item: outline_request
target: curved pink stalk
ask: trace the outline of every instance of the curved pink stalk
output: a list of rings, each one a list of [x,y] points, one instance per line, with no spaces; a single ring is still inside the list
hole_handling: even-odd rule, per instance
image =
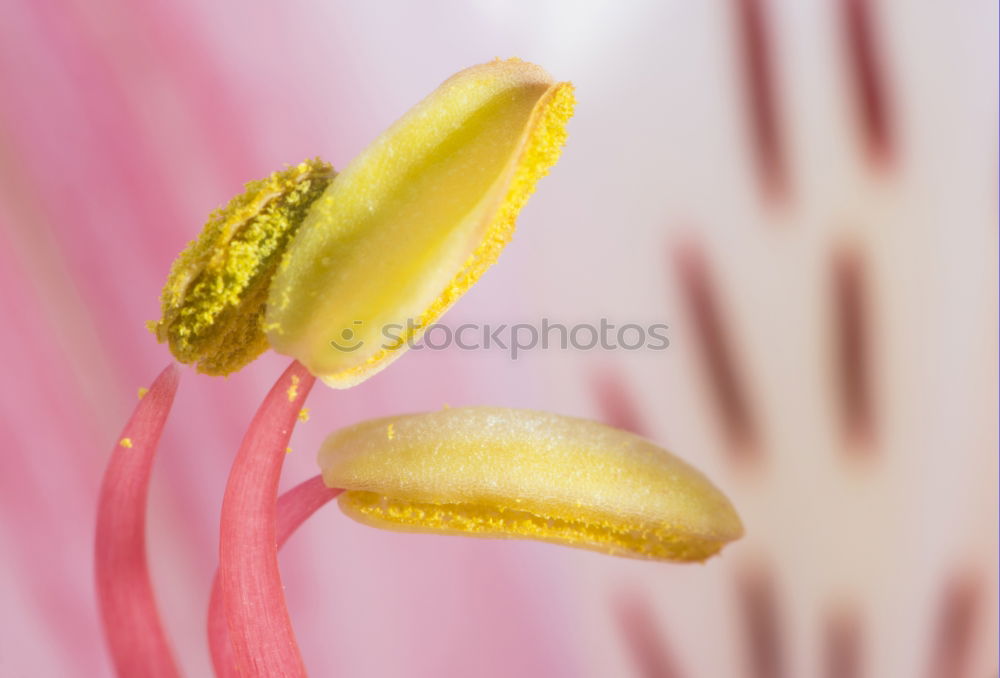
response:
[[[321,476],[317,475],[286,492],[277,501],[277,545],[279,550],[303,522],[320,508],[340,494],[343,490],[327,488],[324,484]],[[216,678],[239,678],[239,674],[232,650],[223,605],[222,593],[218,574],[214,579],[209,609],[208,622],[209,644]]]
[[[145,514],[150,476],[157,446],[177,389],[180,374],[173,364],[161,372],[144,398],[140,400],[117,442],[104,476],[99,499],[95,547],[96,585],[105,634],[119,678],[176,678],[179,673],[160,620],[148,570],[145,537]]]
[[[286,606],[277,558],[276,509],[278,483],[290,436],[302,405],[315,379],[300,363],[293,362],[275,384],[259,408],[245,435],[231,470],[223,502],[221,521],[219,577],[222,601],[231,638],[234,662],[243,678],[302,678],[306,675]]]

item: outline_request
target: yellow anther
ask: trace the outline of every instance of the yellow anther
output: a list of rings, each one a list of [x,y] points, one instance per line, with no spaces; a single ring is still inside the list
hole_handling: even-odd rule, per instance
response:
[[[454,75],[383,134],[335,179],[331,166],[316,158],[247,185],[246,192],[212,214],[201,235],[177,258],[162,294],[162,319],[149,326],[178,360],[206,373],[224,375],[239,369],[269,347],[295,358],[331,386],[347,387],[366,379],[398,357],[492,265],[512,235],[515,219],[537,182],[558,159],[574,104],[572,84],[555,82],[542,68],[513,58],[472,67]]]
[[[198,239],[189,244],[174,263],[161,299],[162,319],[150,326],[161,342],[168,342],[172,353],[181,363],[196,364],[199,371],[221,376],[238,370],[269,347],[262,325],[270,282],[281,261],[286,248],[309,208],[331,182],[334,175],[331,166],[316,158],[274,174],[265,179],[248,183],[245,192],[211,215]]]
[[[274,349],[297,359],[332,387],[350,387],[386,366],[457,300],[493,264],[511,236],[516,216],[538,181],[556,161],[566,137],[565,126],[573,111],[573,90],[569,83],[556,83],[542,68],[516,59],[474,66],[452,77],[409,112],[355,159],[314,203],[288,251],[287,261],[274,276],[267,305],[267,333]]]
[[[327,486],[346,489],[339,501],[346,514],[366,524],[391,529],[493,537],[532,538],[637,558],[688,561],[703,561],[743,534],[742,523],[727,498],[693,467],[641,437],[594,422],[533,411],[492,408],[457,408],[371,421],[334,433],[324,442],[318,458]]]

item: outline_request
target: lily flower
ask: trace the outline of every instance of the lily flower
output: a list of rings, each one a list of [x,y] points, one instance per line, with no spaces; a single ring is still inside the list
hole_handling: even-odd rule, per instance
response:
[[[292,426],[317,374],[333,387],[350,387],[388,365],[492,265],[511,236],[516,216],[538,181],[558,158],[573,105],[572,84],[556,82],[540,67],[513,59],[474,66],[453,76],[394,125],[337,178],[331,166],[316,158],[247,185],[246,192],[212,215],[201,234],[176,260],[161,298],[162,318],[149,326],[179,361],[208,374],[225,375],[242,368],[270,346],[295,359],[254,421],[233,464],[223,504],[220,549],[220,581],[237,663],[253,675],[304,674],[282,595],[274,545],[277,483]],[[97,577],[101,601],[139,601],[134,605],[105,606],[106,634],[121,675],[176,674],[166,640],[151,645],[146,669],[136,662],[129,629],[160,629],[146,565],[141,516],[159,430],[146,426],[136,443],[124,434],[106,474],[98,520]],[[376,340],[381,326],[395,322],[407,330],[388,346]],[[177,382],[174,378],[169,395],[152,399],[164,421]],[[118,510],[139,526],[115,531]],[[357,329],[357,350],[342,351],[336,340],[353,339]],[[244,605],[257,606],[245,625],[239,623]],[[279,648],[272,667],[268,647]]]
[[[211,216],[201,236],[176,261],[162,296],[162,319],[150,327],[179,361],[220,376],[240,369],[269,347],[294,359],[264,400],[245,435],[230,472],[220,520],[219,571],[210,606],[209,635],[218,676],[299,677],[306,675],[284,599],[276,549],[308,514],[339,493],[346,513],[370,524],[398,529],[540,539],[638,558],[685,561],[705,560],[742,533],[740,521],[727,499],[694,469],[639,437],[589,422],[535,412],[491,409],[462,409],[369,422],[330,437],[321,454],[324,484],[308,480],[293,497],[279,503],[276,490],[291,433],[317,377],[335,388],[348,388],[388,366],[493,264],[512,234],[516,216],[539,179],[558,158],[573,105],[572,85],[556,82],[539,67],[515,59],[476,66],[453,76],[388,130],[339,175],[317,158],[247,185],[247,191]],[[150,390],[123,435],[106,474],[98,519],[97,574],[106,632],[120,676],[176,676],[178,671],[160,626],[145,561],[143,513],[153,455],[176,388],[176,373],[169,368]],[[391,324],[403,331],[387,344],[380,335]]]

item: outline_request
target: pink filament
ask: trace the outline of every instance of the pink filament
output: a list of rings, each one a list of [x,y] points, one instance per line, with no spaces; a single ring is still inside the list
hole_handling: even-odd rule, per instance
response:
[[[104,631],[119,677],[176,678],[179,673],[160,620],[148,570],[145,537],[145,514],[150,476],[157,446],[178,386],[179,374],[176,366],[170,365],[161,372],[144,398],[140,400],[113,451],[104,476],[99,499],[95,547],[96,584]]]
[[[343,490],[327,488],[324,484],[321,476],[315,476],[283,494],[277,501],[277,545],[279,550],[303,522],[320,508],[340,494]],[[208,617],[208,632],[211,654],[217,678],[239,678],[239,674],[229,638],[229,633],[223,608],[223,601],[219,578],[216,575],[213,584]]]
[[[286,606],[277,558],[277,488],[289,439],[300,410],[315,379],[300,363],[294,361],[278,380],[261,405],[246,433],[230,473],[223,503],[221,521],[219,582],[223,606],[232,644],[232,663],[244,678],[303,678],[306,674]]]

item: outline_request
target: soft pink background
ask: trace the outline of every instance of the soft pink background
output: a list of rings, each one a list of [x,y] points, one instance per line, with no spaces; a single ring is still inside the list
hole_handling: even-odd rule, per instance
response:
[[[863,150],[837,0],[769,2],[773,72],[791,188],[781,205],[761,191],[750,140],[736,2],[425,2],[167,2],[15,0],[4,3],[0,23],[0,262],[3,372],[0,399],[0,676],[109,676],[92,589],[91,547],[97,486],[106,459],[141,387],[170,359],[145,329],[171,261],[216,206],[276,167],[318,154],[341,168],[387,125],[454,71],[499,56],[520,55],[577,84],[579,104],[564,157],[521,216],[517,236],[498,264],[449,315],[447,321],[667,322],[672,343],[667,352],[535,352],[512,364],[502,352],[413,352],[358,389],[336,392],[318,386],[309,403],[314,416],[296,432],[285,473],[288,486],[315,473],[313,454],[325,433],[363,418],[450,405],[485,404],[540,408],[632,425],[703,469],[732,497],[747,524],[748,536],[703,567],[625,561],[545,545],[384,533],[357,526],[328,506],[293,539],[282,558],[289,602],[307,664],[314,676],[628,676],[638,670],[630,649],[645,632],[684,676],[822,676],[842,618],[867,676],[923,676],[964,663],[968,675],[987,676],[997,668],[997,6],[991,2],[916,3],[900,0],[871,3],[894,144],[891,161],[879,165]],[[271,354],[226,381],[185,372],[156,466],[149,512],[152,566],[164,616],[188,676],[210,674],[203,624],[226,471],[244,426],[286,360]],[[676,269],[679,242],[703,247],[760,441],[756,461],[739,461],[724,433]],[[830,272],[832,250],[846,241],[865,260],[875,437],[859,452],[838,427]],[[965,635],[942,637],[938,630],[966,623]]]

